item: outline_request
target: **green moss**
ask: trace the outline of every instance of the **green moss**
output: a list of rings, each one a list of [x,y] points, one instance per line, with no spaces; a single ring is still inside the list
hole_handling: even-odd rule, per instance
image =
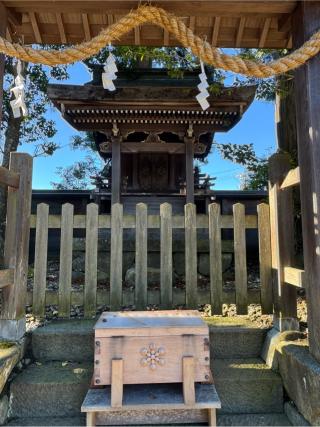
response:
[[[10,348],[14,346],[16,344],[12,342],[2,341],[0,341],[0,350],[2,350]]]
[[[246,316],[240,317],[241,316],[233,317],[212,316],[210,317],[203,317],[203,320],[210,326],[242,327],[255,327],[255,326]]]

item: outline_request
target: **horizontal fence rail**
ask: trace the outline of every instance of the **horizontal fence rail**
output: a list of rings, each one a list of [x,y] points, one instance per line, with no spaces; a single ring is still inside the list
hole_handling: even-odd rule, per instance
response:
[[[61,215],[50,215],[48,205],[42,203],[37,206],[37,214],[31,216],[31,229],[35,229],[35,254],[33,290],[28,292],[27,304],[32,305],[33,313],[38,316],[44,316],[47,304],[56,306],[60,317],[70,317],[71,306],[83,306],[85,318],[95,316],[98,306],[106,306],[113,310],[129,307],[144,309],[153,305],[167,309],[179,306],[190,308],[209,303],[213,314],[222,314],[222,305],[236,303],[238,314],[246,314],[250,303],[260,303],[264,313],[272,313],[271,255],[269,205],[260,203],[256,215],[246,215],[243,204],[234,204],[233,215],[220,215],[220,205],[214,203],[209,206],[208,215],[196,214],[196,207],[192,204],[185,205],[185,215],[173,215],[171,205],[167,203],[160,205],[160,215],[148,215],[147,205],[141,203],[136,205],[136,215],[123,215],[123,205],[113,204],[111,215],[98,215],[98,206],[94,203],[87,205],[87,215],[74,215],[72,204],[63,205]],[[246,249],[246,229],[257,229],[259,240],[260,264],[260,289],[256,290],[248,289]],[[83,289],[72,289],[72,267],[73,233],[75,229],[85,229],[85,277]],[[58,290],[47,290],[47,255],[50,229],[61,229],[60,248],[60,265]],[[234,247],[235,291],[223,290],[222,263],[222,229],[233,229]],[[97,274],[98,244],[100,229],[109,229],[111,234],[110,249],[110,287],[101,289],[98,285]],[[160,237],[160,277],[158,290],[148,286],[148,229],[159,229]],[[197,258],[197,229],[208,229],[208,238],[210,275],[208,288],[198,287]],[[123,286],[123,252],[125,248],[124,229],[135,229],[135,285],[133,290]],[[175,287],[173,283],[173,259],[174,229],[184,229],[185,279],[185,288]]]

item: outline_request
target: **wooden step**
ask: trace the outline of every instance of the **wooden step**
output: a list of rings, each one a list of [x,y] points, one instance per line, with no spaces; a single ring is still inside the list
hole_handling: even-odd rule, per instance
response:
[[[222,407],[214,385],[197,383],[195,386],[195,403],[190,405],[184,403],[182,384],[159,384],[137,385],[128,385],[124,387],[123,404],[121,407],[111,407],[111,390],[110,385],[103,389],[90,389],[87,394],[81,408],[81,412],[86,412],[89,420],[88,425],[144,425],[161,423],[166,424],[194,424],[200,422],[208,422],[215,426],[215,409]]]

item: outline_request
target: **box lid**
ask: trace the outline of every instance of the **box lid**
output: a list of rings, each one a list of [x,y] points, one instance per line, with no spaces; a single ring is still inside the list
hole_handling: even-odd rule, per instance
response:
[[[169,310],[165,311],[137,311],[115,312],[106,312],[102,313],[94,328],[97,336],[102,337],[120,336],[124,335],[131,336],[173,335],[177,335],[208,334],[208,327],[201,317],[200,313],[195,310]]]

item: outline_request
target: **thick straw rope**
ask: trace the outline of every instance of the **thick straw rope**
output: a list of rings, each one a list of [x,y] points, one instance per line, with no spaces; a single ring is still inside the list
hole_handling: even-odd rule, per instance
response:
[[[238,56],[224,54],[199,37],[179,19],[161,8],[150,6],[142,6],[128,14],[112,25],[104,29],[95,37],[88,41],[60,51],[52,50],[39,50],[17,44],[13,44],[0,36],[0,53],[15,57],[28,62],[39,63],[51,66],[70,63],[88,58],[96,54],[104,47],[115,40],[119,40],[122,36],[135,28],[148,22],[158,25],[175,36],[178,41],[186,48],[190,48],[192,52],[204,62],[218,68],[252,77],[263,78],[281,74],[297,68],[320,52],[320,31],[316,32],[304,45],[287,56],[267,64],[244,59]]]

